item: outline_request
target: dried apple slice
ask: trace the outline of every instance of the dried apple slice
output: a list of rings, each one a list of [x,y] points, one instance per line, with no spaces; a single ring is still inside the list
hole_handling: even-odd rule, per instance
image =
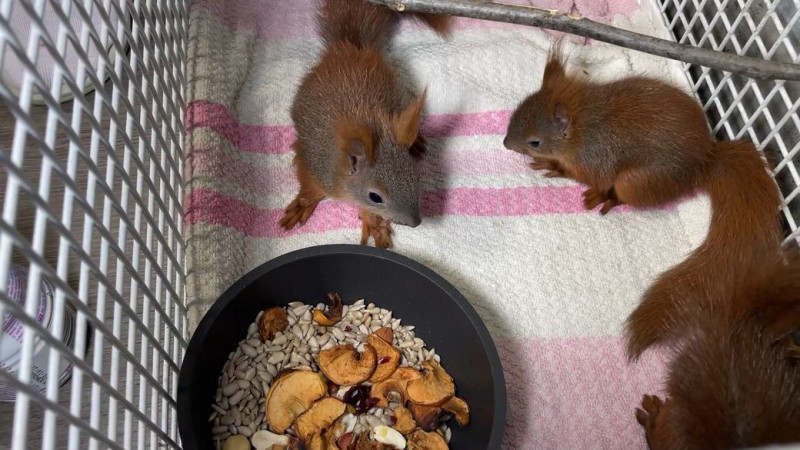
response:
[[[454,396],[455,392],[455,386],[452,377],[434,360],[428,360],[422,363],[425,373],[421,379],[414,380],[409,383],[406,390],[409,399],[416,404],[428,406],[437,406],[442,404]]]
[[[343,307],[342,301],[338,293],[331,291],[327,295],[332,304],[327,307],[325,312],[318,310],[313,310],[313,320],[320,325],[325,326],[331,326],[336,324],[342,319]]]
[[[454,397],[440,406],[442,410],[453,415],[459,425],[463,427],[469,424],[470,418],[470,409],[467,403],[462,398]]]
[[[398,367],[390,377],[382,382],[374,384],[371,389],[370,396],[378,399],[377,406],[385,408],[389,406],[389,401],[386,396],[392,392],[397,393],[401,404],[405,404],[407,396],[406,388],[409,383],[414,380],[422,379],[420,372],[410,367]]]
[[[283,434],[292,424],[298,416],[307,410],[312,403],[325,395],[327,391],[327,387],[321,376],[314,372],[305,369],[287,372],[274,381],[266,396],[265,409],[266,420],[270,427],[279,434]]]
[[[272,340],[278,332],[284,331],[288,326],[288,319],[286,311],[281,307],[272,307],[263,312],[259,321],[259,332],[263,341]]]
[[[367,338],[367,343],[374,347],[378,358],[376,368],[369,381],[373,383],[378,383],[387,379],[394,373],[400,363],[401,355],[399,351],[385,340],[371,333]]]
[[[416,404],[412,402],[409,402],[408,407],[418,427],[425,431],[434,431],[437,427],[443,410],[437,406],[427,406]]]
[[[448,445],[444,438],[439,434],[435,432],[427,432],[420,430],[418,430],[406,436],[407,444],[406,450],[448,450]]]
[[[311,437],[315,434],[321,433],[326,429],[340,416],[345,412],[347,405],[334,397],[325,397],[314,402],[306,411],[299,415],[295,421],[294,429],[301,441],[305,442],[309,442]]]
[[[328,379],[341,386],[347,386],[359,384],[369,379],[375,371],[377,359],[375,349],[370,345],[366,343],[363,353],[359,354],[353,346],[348,344],[336,346],[326,350],[320,351],[318,359],[318,366]]]
[[[393,426],[396,430],[405,435],[414,431],[418,427],[411,412],[406,408],[402,406],[399,406],[393,410],[394,417]]]

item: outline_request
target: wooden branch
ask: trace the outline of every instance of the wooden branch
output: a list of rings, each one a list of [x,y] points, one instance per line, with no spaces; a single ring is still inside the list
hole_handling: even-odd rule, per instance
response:
[[[606,25],[575,15],[555,10],[477,0],[366,0],[372,3],[383,5],[397,11],[442,14],[532,26],[564,32],[675,60],[739,74],[756,79],[775,79],[800,81],[800,65],[743,56],[678,43]]]

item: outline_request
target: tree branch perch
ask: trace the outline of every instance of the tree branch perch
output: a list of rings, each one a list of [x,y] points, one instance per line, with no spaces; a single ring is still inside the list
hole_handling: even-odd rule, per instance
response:
[[[559,11],[533,7],[472,0],[366,0],[372,3],[383,5],[396,11],[441,14],[525,25],[554,30],[568,33],[675,60],[739,74],[756,79],[774,79],[800,81],[800,65],[743,56],[678,43],[606,25],[575,15]]]

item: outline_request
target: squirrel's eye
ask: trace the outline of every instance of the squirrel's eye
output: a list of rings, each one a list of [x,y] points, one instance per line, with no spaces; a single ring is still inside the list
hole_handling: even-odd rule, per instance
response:
[[[535,148],[539,147],[540,141],[536,140],[533,141],[531,141],[528,143],[530,147]]]
[[[383,202],[382,197],[378,194],[374,192],[370,192],[369,195],[369,199],[373,202],[377,204],[381,204]]]

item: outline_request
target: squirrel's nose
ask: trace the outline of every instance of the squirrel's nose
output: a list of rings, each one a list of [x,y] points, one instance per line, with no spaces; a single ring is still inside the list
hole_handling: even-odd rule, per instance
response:
[[[422,218],[421,220],[421,215],[418,213],[413,216],[410,219],[408,226],[414,228],[420,225]]]
[[[508,137],[506,136],[503,141],[503,144],[505,148],[510,149],[510,143]]]

